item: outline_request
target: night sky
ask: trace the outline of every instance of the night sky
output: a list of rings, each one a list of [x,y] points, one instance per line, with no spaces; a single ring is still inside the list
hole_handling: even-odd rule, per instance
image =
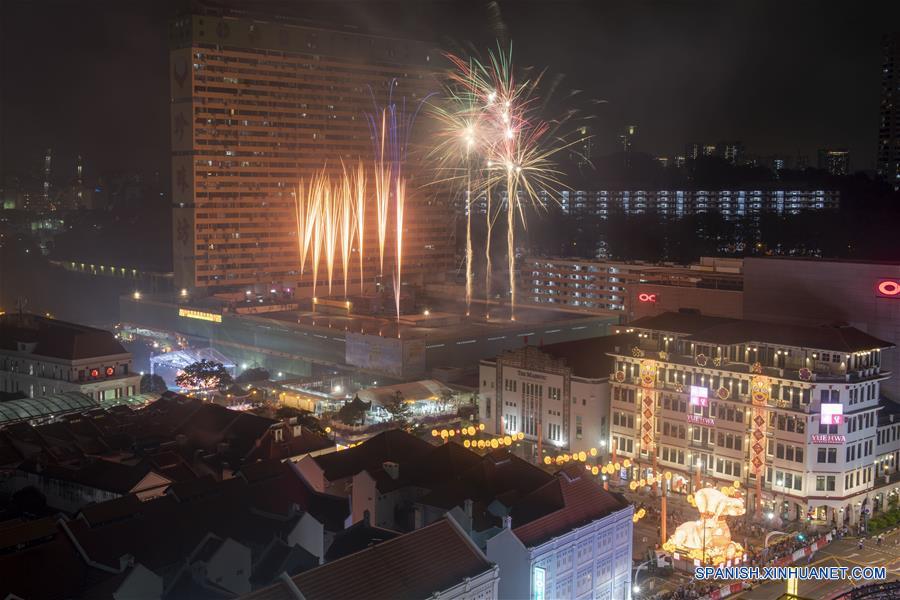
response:
[[[849,2],[761,1],[609,2],[597,0],[500,1],[501,20],[492,17],[487,1],[308,2],[283,0],[275,2],[242,3],[284,7],[324,21],[358,24],[370,29],[436,41],[446,46],[468,40],[483,48],[495,43],[498,22],[506,26],[518,62],[565,74],[566,88],[583,90],[583,97],[607,101],[593,106],[598,148],[612,152],[617,134],[626,123],[638,124],[637,150],[663,155],[681,153],[688,141],[742,140],[751,154],[807,154],[813,162],[817,147],[842,145],[851,149],[853,169],[872,169],[877,133],[881,34],[900,27],[900,1]],[[52,147],[63,165],[79,152],[85,156],[89,178],[99,172],[121,170],[168,173],[167,22],[181,3],[176,0],[56,1],[0,0],[0,69],[2,168],[8,174],[39,167],[42,148]]]

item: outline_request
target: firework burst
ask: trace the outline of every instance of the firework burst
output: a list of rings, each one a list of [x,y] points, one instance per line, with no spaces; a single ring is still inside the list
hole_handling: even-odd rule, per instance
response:
[[[515,251],[515,232],[517,219],[526,228],[524,204],[544,208],[546,198],[555,198],[554,190],[561,186],[552,156],[577,142],[567,142],[554,134],[560,123],[540,120],[536,105],[536,90],[541,78],[519,82],[514,77],[510,52],[491,52],[486,63],[451,55],[446,56],[453,66],[446,86],[445,103],[433,112],[442,124],[443,136],[435,151],[439,170],[444,174],[438,181],[464,181],[467,220],[466,260],[467,304],[471,302],[472,272],[471,212],[473,199],[484,196],[487,202],[486,277],[486,295],[490,296],[490,243],[493,223],[497,216],[491,202],[492,193],[497,187],[505,193],[510,305],[510,318],[515,318],[516,290]],[[481,164],[481,168],[472,169],[473,158]]]

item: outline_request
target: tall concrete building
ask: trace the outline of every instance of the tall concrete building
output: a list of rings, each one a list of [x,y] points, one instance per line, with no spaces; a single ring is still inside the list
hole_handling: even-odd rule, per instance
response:
[[[205,289],[276,287],[311,296],[312,278],[301,276],[296,232],[295,197],[298,182],[325,167],[337,174],[342,161],[373,160],[373,139],[366,116],[388,102],[389,95],[410,114],[438,86],[433,74],[439,54],[425,43],[316,27],[297,19],[257,15],[246,11],[197,6],[172,23],[170,61],[174,268],[176,288]],[[412,167],[406,172],[419,176],[408,186],[404,227],[404,281],[413,282],[426,271],[440,273],[453,256],[445,247],[449,223],[432,187],[420,188],[425,173]],[[364,255],[371,258],[365,269],[366,284],[373,287],[378,276],[375,208],[370,205]]]
[[[882,178],[891,183],[896,188],[900,188],[900,74],[898,70],[900,66],[900,32],[884,36],[883,45],[882,80],[881,91],[879,135],[877,157],[877,172]]]

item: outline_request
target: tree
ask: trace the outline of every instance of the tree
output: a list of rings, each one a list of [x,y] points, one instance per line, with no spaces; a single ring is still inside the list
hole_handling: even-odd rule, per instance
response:
[[[359,399],[356,395],[352,401],[345,403],[338,412],[337,417],[340,421],[348,425],[361,425],[365,423],[365,416],[367,412],[371,407],[371,403],[367,403]]]
[[[443,412],[447,412],[452,408],[458,407],[458,396],[450,389],[445,389],[441,391],[439,403]]]
[[[154,374],[144,374],[140,380],[140,393],[162,393],[166,392],[168,388],[164,380],[161,376]]]
[[[245,370],[235,378],[235,382],[240,383],[246,383],[264,381],[268,380],[271,374],[266,369],[259,367],[254,367]]]
[[[382,404],[383,408],[391,415],[391,419],[399,428],[404,429],[408,427],[411,410],[409,406],[404,400],[400,391],[398,390],[384,402]]]
[[[220,390],[226,388],[233,383],[233,379],[224,366],[220,363],[204,359],[188,365],[176,376],[176,383],[180,388],[203,390],[218,389]]]

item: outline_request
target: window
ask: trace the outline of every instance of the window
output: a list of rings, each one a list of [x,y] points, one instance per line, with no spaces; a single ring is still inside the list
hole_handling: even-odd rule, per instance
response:
[[[582,439],[583,435],[582,415],[576,415],[576,439]]]
[[[817,457],[817,463],[836,463],[837,449],[835,448],[818,448]]]
[[[820,476],[822,475],[816,477],[816,491],[835,491],[835,476],[831,475],[827,476]]]

